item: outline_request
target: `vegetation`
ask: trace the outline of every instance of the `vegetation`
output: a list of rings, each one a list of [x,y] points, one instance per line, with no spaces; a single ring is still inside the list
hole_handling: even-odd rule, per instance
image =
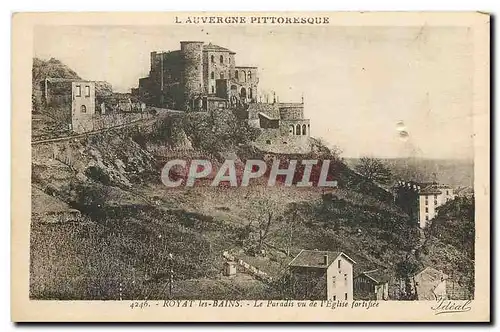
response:
[[[391,178],[391,173],[388,167],[385,166],[379,159],[367,157],[362,157],[359,161],[359,163],[355,166],[355,170],[362,175],[368,180],[383,184],[385,184],[389,182]]]

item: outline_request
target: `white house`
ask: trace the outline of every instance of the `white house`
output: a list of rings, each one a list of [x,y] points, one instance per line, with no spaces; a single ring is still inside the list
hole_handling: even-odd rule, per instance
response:
[[[289,264],[291,286],[294,299],[328,300],[326,299],[353,301],[353,266],[356,262],[343,252],[308,250],[302,250]]]

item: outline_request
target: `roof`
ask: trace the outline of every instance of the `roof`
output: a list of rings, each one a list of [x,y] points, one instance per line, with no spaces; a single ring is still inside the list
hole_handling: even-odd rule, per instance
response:
[[[441,281],[443,277],[444,279],[448,278],[448,275],[447,275],[441,271],[436,269],[428,266],[416,273],[415,272],[415,276],[417,276],[426,277],[424,278],[430,280]]]
[[[203,51],[207,51],[224,52],[230,52],[235,53],[230,50],[226,48],[222,47],[221,46],[210,43],[208,45],[204,45],[203,47]]]
[[[303,267],[322,268],[327,268],[341,255],[355,265],[356,262],[344,253],[342,252],[325,251],[311,250],[303,250],[289,263],[289,266]],[[328,256],[328,265],[323,264],[324,256]]]
[[[374,269],[376,270],[366,271],[361,273],[360,275],[364,275],[370,279],[377,283],[387,283],[390,279],[390,275],[385,272],[378,269]]]
[[[45,79],[49,82],[95,82],[93,81],[83,79],[73,78],[52,78],[48,77]]]
[[[411,189],[418,190],[419,195],[428,195],[432,194],[437,195],[441,194],[440,189],[452,189],[452,187],[448,185],[444,184],[440,184],[436,182],[425,182],[403,181],[398,181],[394,188],[401,187],[406,187]]]
[[[259,67],[255,66],[235,66],[236,69],[240,69],[238,68],[245,69],[256,69]]]

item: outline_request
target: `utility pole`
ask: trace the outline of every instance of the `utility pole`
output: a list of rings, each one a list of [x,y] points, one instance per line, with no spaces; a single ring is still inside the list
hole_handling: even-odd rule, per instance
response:
[[[169,253],[170,269],[169,287],[169,294],[170,298],[172,297],[173,279],[173,257],[172,253]]]

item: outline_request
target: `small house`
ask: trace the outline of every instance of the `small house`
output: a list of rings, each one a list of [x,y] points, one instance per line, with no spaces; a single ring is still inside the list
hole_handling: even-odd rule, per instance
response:
[[[325,300],[329,299],[334,300],[340,300],[353,301],[353,266],[356,262],[343,252],[324,251],[312,250],[302,250],[289,264],[290,279],[292,295],[294,299]]]
[[[366,271],[359,274],[354,278],[354,299],[359,300],[389,300],[389,287],[390,275],[383,271],[376,269],[374,270]]]
[[[236,262],[228,261],[227,260],[224,264],[224,269],[223,273],[225,276],[229,276],[234,275],[237,273],[237,269]]]

